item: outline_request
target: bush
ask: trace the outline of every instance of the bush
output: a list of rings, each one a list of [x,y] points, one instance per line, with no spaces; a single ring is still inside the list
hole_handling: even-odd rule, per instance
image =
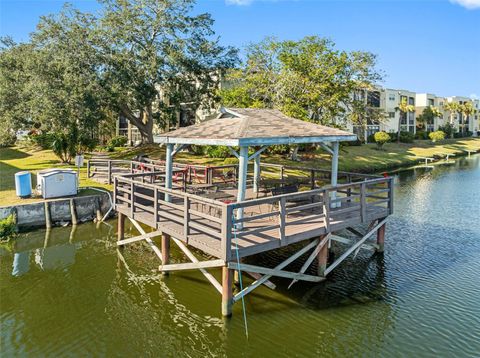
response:
[[[468,131],[464,132],[455,132],[453,135],[454,138],[463,138],[470,137],[474,134],[471,132]]]
[[[204,155],[205,153],[205,146],[195,145],[190,145],[190,150],[193,154],[198,155]]]
[[[381,131],[374,133],[374,139],[379,149],[382,149],[385,143],[389,142],[390,140],[391,139],[389,134],[385,132]]]
[[[361,140],[358,139],[354,141],[342,142],[343,147],[344,146],[361,146],[363,144]]]
[[[85,152],[94,150],[96,146],[97,146],[99,142],[98,139],[94,138],[91,136],[87,134],[80,134],[79,139],[78,137],[77,150],[76,148],[77,153],[83,153]]]
[[[12,214],[5,218],[0,220],[0,240],[2,241],[6,241],[12,237],[16,235],[16,229],[15,216],[16,215]]]
[[[211,158],[226,158],[230,156],[231,154],[227,146],[206,146],[205,151],[206,155]]]
[[[402,131],[400,134],[400,142],[405,143],[413,143],[415,138],[413,133],[409,132]]]
[[[0,128],[0,148],[3,147],[9,147],[14,145],[16,141],[16,137],[15,133],[11,130],[7,128]]]
[[[290,146],[288,145],[271,145],[267,150],[269,154],[289,154],[290,152]]]
[[[434,131],[436,132],[432,132],[429,134],[429,138],[433,141],[431,142],[441,141],[445,139],[445,133],[442,131]]]
[[[126,145],[128,140],[128,138],[124,136],[116,136],[112,138],[111,138],[108,143],[108,146],[117,147],[121,147]]]
[[[455,129],[453,125],[449,123],[448,123],[443,126],[439,126],[439,129],[437,130],[443,131],[446,135],[447,138],[454,138]]]
[[[43,149],[51,149],[52,147],[53,142],[55,139],[55,137],[53,133],[40,133],[40,134],[33,132],[29,137],[32,142],[36,145]]]
[[[76,155],[76,147],[75,145],[76,141],[71,139],[73,139],[71,133],[70,135],[60,132],[56,132],[58,133],[54,133],[54,139],[52,145],[52,150],[56,156],[60,158],[63,163],[70,163],[71,159]]]
[[[429,139],[429,133],[425,131],[417,131],[415,134],[415,139],[421,140],[425,140]]]

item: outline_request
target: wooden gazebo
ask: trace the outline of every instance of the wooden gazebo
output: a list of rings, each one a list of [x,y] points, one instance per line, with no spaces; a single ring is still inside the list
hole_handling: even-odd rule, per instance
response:
[[[262,284],[274,287],[268,278],[274,276],[292,279],[292,283],[299,280],[320,282],[350,255],[358,253],[360,249],[383,251],[386,218],[393,212],[392,178],[338,172],[339,142],[356,140],[355,134],[337,129],[306,122],[286,116],[277,110],[263,109],[224,109],[217,118],[170,132],[156,138],[156,142],[166,144],[166,159],[164,163],[152,164],[149,170],[114,176],[114,204],[119,216],[118,225],[118,245],[122,246],[138,241],[146,241],[161,260],[160,272],[199,269],[222,295],[222,315],[231,315],[233,304]],[[262,152],[270,145],[317,143],[332,155],[330,185],[323,187],[312,186],[310,190],[246,200],[248,162],[253,159],[254,167],[253,190],[258,190]],[[180,164],[174,164],[174,157],[185,145],[225,145],[239,159],[236,201],[226,202],[188,192],[188,182],[181,185],[174,179],[180,168]],[[243,258],[296,243],[303,243],[304,247],[272,269],[244,263]],[[232,285],[234,271],[247,273],[256,278],[253,282],[234,295]],[[169,257],[171,239],[182,250],[191,262],[170,264]],[[328,252],[332,240],[348,247],[335,261],[328,263]],[[140,233],[136,238],[124,238],[124,217],[129,218]],[[311,250],[299,273],[285,270],[288,265]],[[188,249],[189,245],[215,258],[202,262]],[[207,269],[222,268],[222,280],[221,284]],[[162,244],[160,250],[151,239],[162,234]],[[317,275],[308,274],[307,269],[317,261]],[[338,235],[340,230],[349,230],[356,238]],[[155,231],[147,233],[138,223],[149,225]],[[377,242],[369,245],[365,242],[377,233]],[[339,175],[346,180],[340,184],[336,181]],[[266,207],[270,210],[257,212],[256,208]],[[256,150],[249,156],[249,150],[252,146]],[[130,169],[137,165],[131,163]]]
[[[339,143],[343,141],[353,141],[357,139],[356,135],[342,130],[312,123],[289,117],[274,109],[230,108],[222,108],[220,114],[217,118],[169,132],[156,138],[156,142],[166,144],[166,178],[165,187],[170,189],[172,185],[173,156],[186,145],[220,145],[227,146],[231,152],[239,161],[237,202],[245,201],[248,161],[254,160],[253,190],[257,192],[260,175],[261,154],[268,146],[277,145],[290,145],[312,143],[319,144],[332,155],[331,168],[331,186],[337,185],[338,173]],[[249,147],[257,148],[254,154],[249,155]],[[243,217],[243,209],[237,212],[239,218]],[[234,147],[239,147],[239,152],[234,151]]]

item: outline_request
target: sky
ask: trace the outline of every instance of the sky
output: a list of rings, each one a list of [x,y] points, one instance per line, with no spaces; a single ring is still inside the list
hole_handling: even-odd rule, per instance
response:
[[[214,28],[222,44],[243,48],[249,43],[259,41],[267,36],[274,36],[280,39],[298,39],[312,34],[332,39],[339,49],[369,51],[378,55],[378,68],[386,75],[382,85],[389,88],[404,89],[422,93],[427,92],[442,96],[454,96],[480,97],[480,0],[372,0],[366,1],[328,0],[197,0],[194,12],[210,12],[215,20]],[[38,22],[40,16],[58,12],[64,4],[63,0],[0,0],[0,36],[11,35],[16,41],[26,41]],[[98,11],[99,5],[93,0],[70,0],[81,11]]]

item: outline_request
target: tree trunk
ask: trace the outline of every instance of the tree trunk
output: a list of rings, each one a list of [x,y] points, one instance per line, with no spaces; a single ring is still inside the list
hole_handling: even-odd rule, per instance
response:
[[[128,119],[131,124],[138,128],[139,132],[140,132],[142,144],[150,144],[154,142],[153,135],[153,118],[152,113],[151,106],[148,106],[145,111],[141,111],[139,116],[135,116],[131,110],[126,105],[122,105],[120,109],[121,113]]]
[[[298,156],[298,149],[299,149],[298,145],[297,145],[293,147],[291,153],[291,160],[295,161],[299,161]]]
[[[402,113],[404,112],[400,112],[399,117],[398,126],[397,139],[397,143],[400,143],[400,137],[401,129]]]

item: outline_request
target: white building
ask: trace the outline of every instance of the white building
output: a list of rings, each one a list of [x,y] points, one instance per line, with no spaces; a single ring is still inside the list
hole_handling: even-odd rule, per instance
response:
[[[416,133],[416,112],[403,113],[398,109],[402,99],[412,106],[416,106],[416,94],[410,90],[388,89],[379,89],[375,91],[369,91],[364,95],[366,103],[369,107],[377,109],[384,112],[385,119],[379,123],[374,123],[368,120],[366,129],[348,122],[346,124],[347,130],[353,131],[362,138],[361,131],[366,130],[366,138],[378,131],[393,132],[398,132],[400,124],[400,130],[413,133]]]
[[[400,131],[415,133],[416,131],[416,112],[410,112],[404,113],[397,109],[404,99],[409,105],[416,106],[416,94],[413,92],[405,90],[393,89],[383,89],[384,94],[383,96],[382,107],[386,111],[387,119],[383,125],[384,129],[383,130],[387,132],[397,132],[399,129],[399,121],[400,123]]]
[[[425,108],[432,106],[436,108],[441,112],[442,116],[435,119],[433,123],[427,123],[426,131],[432,131],[436,130],[450,122],[458,132],[471,132],[476,136],[479,130],[480,104],[480,100],[461,96],[439,97],[433,94],[425,93],[418,93],[416,96],[416,107],[417,117],[422,113]],[[470,115],[466,115],[462,113],[456,112],[452,113],[445,108],[445,103],[451,103],[452,101],[461,105],[466,103],[471,102],[476,112]]]

